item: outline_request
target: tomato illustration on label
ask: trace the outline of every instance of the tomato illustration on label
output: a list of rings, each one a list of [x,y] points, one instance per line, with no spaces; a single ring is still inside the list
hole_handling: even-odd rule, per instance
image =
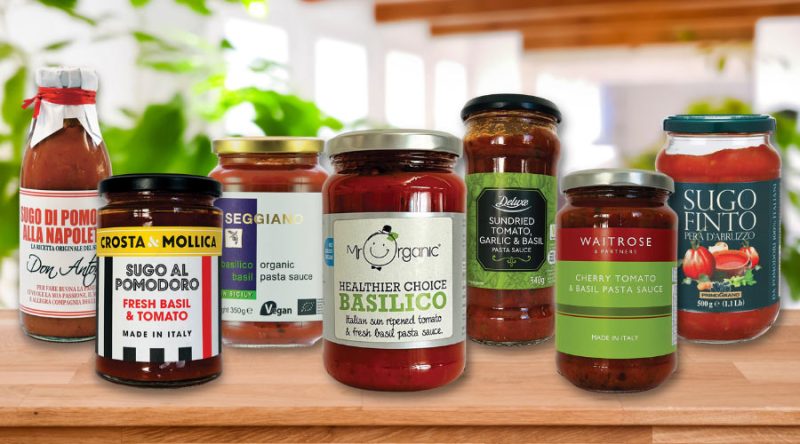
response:
[[[700,246],[694,242],[691,248],[685,252],[682,268],[687,277],[696,280],[700,280],[703,276],[710,277],[714,271],[715,265],[715,258],[706,247]]]
[[[745,241],[744,246],[739,250],[748,256],[750,263],[750,269],[757,267],[759,265],[760,259],[759,254],[755,247],[749,245],[749,242]]]
[[[683,283],[689,285],[696,285],[697,290],[707,293],[701,294],[701,298],[714,299],[737,298],[741,297],[741,293],[732,293],[735,289],[751,286],[756,284],[754,272],[761,269],[757,250],[744,241],[739,249],[731,249],[727,243],[720,241],[709,247],[704,247],[693,241],[691,248],[686,251],[682,263],[682,269],[685,276]]]

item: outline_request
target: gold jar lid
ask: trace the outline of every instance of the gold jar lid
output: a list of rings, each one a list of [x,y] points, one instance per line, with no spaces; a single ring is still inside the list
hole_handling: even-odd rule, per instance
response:
[[[324,147],[324,142],[322,139],[309,137],[234,137],[219,139],[213,141],[213,151],[217,154],[272,153],[319,153],[323,151]]]

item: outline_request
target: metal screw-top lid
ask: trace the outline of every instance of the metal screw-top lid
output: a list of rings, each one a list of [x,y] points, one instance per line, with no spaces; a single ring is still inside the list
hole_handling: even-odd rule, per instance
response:
[[[446,132],[414,129],[385,129],[383,130],[370,130],[349,132],[338,135],[328,142],[328,154],[332,157],[343,153],[361,151],[410,150],[445,152],[461,156],[462,152],[462,145],[460,139]]]
[[[263,153],[319,153],[323,151],[324,147],[324,141],[318,138],[302,137],[238,137],[236,138],[226,138],[213,141],[213,149],[215,153],[220,154]]]
[[[562,182],[562,189],[564,192],[578,188],[601,186],[622,187],[627,187],[631,186],[653,188],[665,190],[671,193],[674,193],[674,182],[670,177],[664,174],[651,171],[632,169],[591,169],[571,173],[563,177]]]

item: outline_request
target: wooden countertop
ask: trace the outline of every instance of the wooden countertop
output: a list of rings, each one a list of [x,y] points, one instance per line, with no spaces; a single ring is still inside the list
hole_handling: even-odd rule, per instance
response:
[[[24,337],[18,325],[16,311],[0,311],[0,427],[0,436],[15,437],[26,443],[63,436],[82,430],[81,443],[93,435],[117,442],[141,442],[167,436],[186,441],[195,436],[213,441],[223,426],[228,438],[238,433],[264,442],[280,438],[308,442],[367,439],[425,440],[457,442],[463,439],[512,442],[516,438],[581,441],[577,438],[606,442],[701,442],[717,436],[734,443],[726,433],[733,431],[745,442],[770,442],[792,438],[800,442],[800,312],[783,311],[777,326],[765,336],[752,343],[722,346],[680,345],[679,370],[669,382],[654,391],[636,395],[594,394],[575,388],[555,372],[553,343],[522,348],[494,348],[470,343],[467,370],[461,379],[447,387],[420,393],[384,393],[359,390],[340,385],[324,372],[320,348],[251,350],[225,348],[223,374],[218,380],[201,386],[170,390],[131,388],[107,382],[94,375],[93,344],[50,344]]]

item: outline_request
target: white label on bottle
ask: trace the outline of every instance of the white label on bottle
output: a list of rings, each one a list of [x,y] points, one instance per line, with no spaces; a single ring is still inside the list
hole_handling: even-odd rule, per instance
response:
[[[21,188],[20,193],[19,307],[22,312],[35,316],[55,318],[82,318],[95,316],[96,269],[96,230],[97,212],[101,202],[96,190],[80,191],[60,191],[27,189]]]
[[[218,256],[176,256],[172,257],[142,256],[106,256],[100,258],[99,272],[97,352],[99,356],[121,361],[157,363],[205,359],[217,356],[220,349],[218,279]]]
[[[346,213],[325,215],[327,237],[325,247],[326,274],[325,338],[336,343],[358,347],[396,349],[426,348],[454,344],[465,340],[465,217],[460,213]]]
[[[272,322],[322,321],[322,193],[239,192],[226,192],[214,204],[223,210],[223,252],[221,270],[222,320],[227,321]]]

